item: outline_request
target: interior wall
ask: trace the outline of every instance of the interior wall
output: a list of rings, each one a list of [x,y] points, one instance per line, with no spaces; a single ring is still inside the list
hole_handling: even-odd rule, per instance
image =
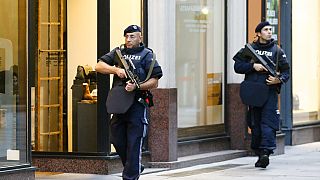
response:
[[[97,62],[97,0],[67,0],[67,32],[68,40],[67,38],[68,50],[67,54],[68,60],[68,97],[68,137],[72,137],[72,98],[71,94],[72,94],[71,88],[76,75],[77,65],[89,65],[94,68]],[[70,152],[72,148],[72,138],[68,138],[68,148]]]
[[[111,17],[110,26],[110,48],[112,49],[124,43],[123,30],[128,26],[132,24],[138,25],[141,26],[141,0],[119,0],[115,1],[110,1],[110,19]]]

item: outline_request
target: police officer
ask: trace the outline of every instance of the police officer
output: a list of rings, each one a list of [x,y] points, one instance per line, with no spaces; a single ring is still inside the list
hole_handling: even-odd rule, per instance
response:
[[[114,74],[113,84],[125,82],[125,90],[131,92],[136,90],[136,98],[128,110],[123,114],[113,114],[110,124],[111,134],[111,141],[120,157],[124,167],[122,175],[123,179],[128,180],[138,179],[144,167],[141,163],[141,158],[143,138],[146,136],[148,121],[147,112],[148,108],[145,103],[137,102],[143,92],[158,87],[158,81],[162,76],[162,72],[161,68],[157,62],[155,62],[150,78],[145,82],[141,84],[139,89],[134,83],[126,80],[127,75],[124,69],[120,67],[120,62],[115,57],[116,48],[101,57],[95,68],[96,71],[105,74]],[[136,25],[129,25],[124,31],[125,43],[121,51],[122,55],[130,66],[134,66],[134,72],[142,81],[146,79],[153,57],[153,53],[151,49],[146,48],[142,42],[141,28]]]
[[[279,47],[274,39],[272,39],[272,27],[269,22],[265,21],[257,24],[255,31],[257,37],[255,41],[251,44],[256,53],[262,57],[271,67],[276,67],[279,73],[279,77],[274,77],[269,74],[264,66],[260,62],[255,62],[243,54],[243,47],[233,58],[235,62],[234,67],[235,72],[241,74],[245,74],[245,80],[259,82],[267,84],[269,88],[268,98],[262,107],[258,107],[248,106],[247,122],[252,131],[251,147],[258,157],[258,161],[255,163],[255,167],[266,168],[269,164],[269,155],[272,154],[274,149],[276,149],[276,131],[279,130],[279,114],[277,113],[278,107],[278,95],[281,84],[288,81],[289,77],[289,65],[286,59],[286,56],[283,50]],[[268,62],[266,55],[270,58],[272,62]]]

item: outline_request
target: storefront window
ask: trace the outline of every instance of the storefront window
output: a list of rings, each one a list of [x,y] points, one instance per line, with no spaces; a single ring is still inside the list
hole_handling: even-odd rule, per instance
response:
[[[26,68],[27,62],[26,29],[26,1],[18,0],[1,0],[0,3],[0,81],[0,168],[18,165],[29,163],[28,155],[27,130],[27,77],[27,72]]]
[[[224,123],[223,104],[224,73],[225,19],[224,14],[225,9],[223,0],[176,0],[176,78],[178,93],[178,127],[183,128],[222,124]]]
[[[292,99],[293,103],[293,121],[294,125],[313,122],[319,120],[320,102],[320,37],[319,33],[320,23],[320,2],[317,0],[303,1],[293,0],[292,5],[292,56],[292,73],[293,95]]]

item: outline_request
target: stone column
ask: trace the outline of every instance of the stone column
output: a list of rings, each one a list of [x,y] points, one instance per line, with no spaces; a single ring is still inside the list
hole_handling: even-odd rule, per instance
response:
[[[231,149],[248,149],[249,144],[250,142],[248,138],[246,133],[247,129],[246,119],[245,118],[246,110],[246,106],[242,104],[241,100],[239,96],[240,85],[238,84],[228,84],[227,87],[227,97],[226,102],[227,106],[226,106],[228,114],[227,113],[226,120],[227,124],[226,124],[230,134],[231,144]]]
[[[152,90],[154,97],[154,102],[155,106],[151,108],[150,115],[148,143],[148,147],[151,154],[151,162],[168,162],[177,160],[177,88],[169,88],[167,89],[158,89]]]

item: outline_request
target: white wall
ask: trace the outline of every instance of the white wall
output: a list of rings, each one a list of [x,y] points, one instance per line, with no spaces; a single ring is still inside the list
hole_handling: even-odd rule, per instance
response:
[[[175,1],[171,0],[161,0],[163,1],[155,0],[149,0],[148,3],[148,47],[152,48],[155,52],[157,56],[157,59],[161,66],[163,71],[164,76],[160,79],[159,84],[159,88],[171,88],[176,87],[175,76],[175,68],[176,64],[175,55]]]
[[[245,46],[246,40],[246,6],[246,0],[228,0],[227,19],[228,24],[227,27],[228,31],[227,34],[228,40],[227,45],[228,43],[227,64],[227,69],[228,73],[227,78],[227,82],[228,84],[235,83],[239,83],[244,79],[244,75],[240,75],[235,73],[233,68],[234,62],[232,58],[237,52],[240,48]]]
[[[71,125],[72,117],[72,93],[71,89],[74,79],[76,75],[76,70],[78,65],[84,65],[88,64],[94,68],[97,61],[97,0],[67,0],[67,10],[68,14],[67,17],[67,21],[68,33],[67,31],[68,39],[68,54],[67,56],[68,60],[67,64],[68,64],[68,120],[68,133],[69,137],[72,137],[72,123]],[[72,147],[72,142],[70,138],[69,145],[69,151]]]

